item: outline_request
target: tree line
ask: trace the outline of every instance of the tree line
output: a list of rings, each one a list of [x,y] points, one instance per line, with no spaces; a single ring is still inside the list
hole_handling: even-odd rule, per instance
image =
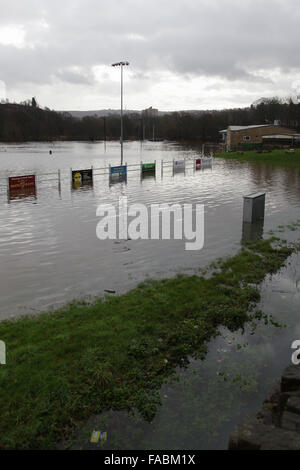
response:
[[[124,130],[124,138],[130,140],[137,140],[157,138],[169,140],[196,140],[204,142],[220,142],[220,136],[219,131],[226,128],[230,125],[244,125],[265,124],[277,122],[281,125],[300,131],[300,104],[296,104],[291,100],[285,103],[273,98],[245,108],[189,112],[185,111],[160,114],[155,117],[146,116],[142,113],[125,114],[123,118]],[[17,104],[13,103],[0,103],[0,142],[11,142],[65,140],[109,140],[120,139],[120,117],[116,115],[104,117],[90,116],[79,119],[72,116],[68,113],[58,112],[46,108],[42,110],[37,104],[35,100],[30,103]]]

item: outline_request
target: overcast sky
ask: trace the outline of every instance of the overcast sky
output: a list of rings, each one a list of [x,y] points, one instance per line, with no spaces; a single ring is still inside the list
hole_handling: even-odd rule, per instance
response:
[[[120,69],[110,67],[111,63],[127,59],[131,65],[124,70],[124,104],[127,109],[141,109],[151,106],[164,110],[197,109],[218,109],[241,106],[247,106],[260,97],[285,96],[293,94],[300,83],[300,0],[64,0],[0,0],[0,95],[17,102],[36,96],[40,105],[59,110],[120,108]]]

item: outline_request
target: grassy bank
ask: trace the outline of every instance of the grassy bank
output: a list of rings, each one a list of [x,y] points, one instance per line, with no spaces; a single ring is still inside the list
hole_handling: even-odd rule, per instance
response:
[[[275,273],[294,249],[273,238],[244,247],[235,257],[216,263],[210,276],[179,276],[175,278],[144,283],[137,288],[124,295],[106,299],[98,299],[94,304],[74,303],[56,312],[0,323],[0,339],[6,342],[7,352],[7,364],[0,366],[0,448],[54,448],[57,441],[65,438],[90,415],[109,408],[118,409],[138,409],[144,418],[150,421],[154,416],[159,400],[159,392],[162,382],[173,373],[177,365],[186,363],[188,355],[204,358],[208,340],[216,335],[218,326],[223,325],[234,331],[252,318],[261,316],[254,310],[260,295],[256,285],[262,281],[267,273]]]
[[[275,165],[282,165],[290,167],[300,168],[300,149],[295,149],[295,153],[288,154],[282,149],[280,150],[274,150],[269,153],[264,153],[253,150],[251,151],[235,152],[231,152],[219,153],[214,156],[217,158],[223,158],[232,160],[245,161],[265,163]]]

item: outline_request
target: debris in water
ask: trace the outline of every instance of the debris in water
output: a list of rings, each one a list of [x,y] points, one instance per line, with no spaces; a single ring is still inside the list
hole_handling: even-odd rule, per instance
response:
[[[107,432],[99,431],[93,431],[91,437],[90,442],[93,443],[98,443],[100,439],[100,442],[105,442],[107,439]]]
[[[100,431],[93,431],[91,437],[90,442],[93,443],[98,443],[100,436]]]

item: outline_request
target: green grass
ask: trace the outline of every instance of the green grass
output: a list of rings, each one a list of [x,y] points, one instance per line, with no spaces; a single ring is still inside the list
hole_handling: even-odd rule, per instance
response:
[[[266,163],[274,165],[278,165],[291,167],[300,168],[300,149],[295,149],[295,154],[286,154],[284,149],[274,150],[269,153],[264,153],[258,152],[254,150],[248,151],[243,151],[243,155],[237,152],[231,152],[219,153],[214,156],[217,158],[222,158],[241,161],[246,161],[255,162]]]
[[[159,393],[162,383],[175,372],[176,365],[187,363],[188,354],[205,359],[207,341],[218,333],[218,326],[223,325],[232,330],[242,327],[244,323],[256,317],[255,306],[260,297],[257,286],[267,274],[277,272],[294,249],[273,238],[246,246],[235,256],[225,261],[220,260],[210,277],[184,276],[144,283],[137,288],[121,296],[97,300],[92,304],[81,302],[73,303],[58,311],[33,317],[23,317],[15,321],[0,322],[0,339],[6,342],[7,352],[7,364],[0,366],[0,449],[41,449],[54,448],[58,441],[66,438],[92,414],[108,409],[129,410],[137,409],[146,420],[152,421],[159,403]]]

